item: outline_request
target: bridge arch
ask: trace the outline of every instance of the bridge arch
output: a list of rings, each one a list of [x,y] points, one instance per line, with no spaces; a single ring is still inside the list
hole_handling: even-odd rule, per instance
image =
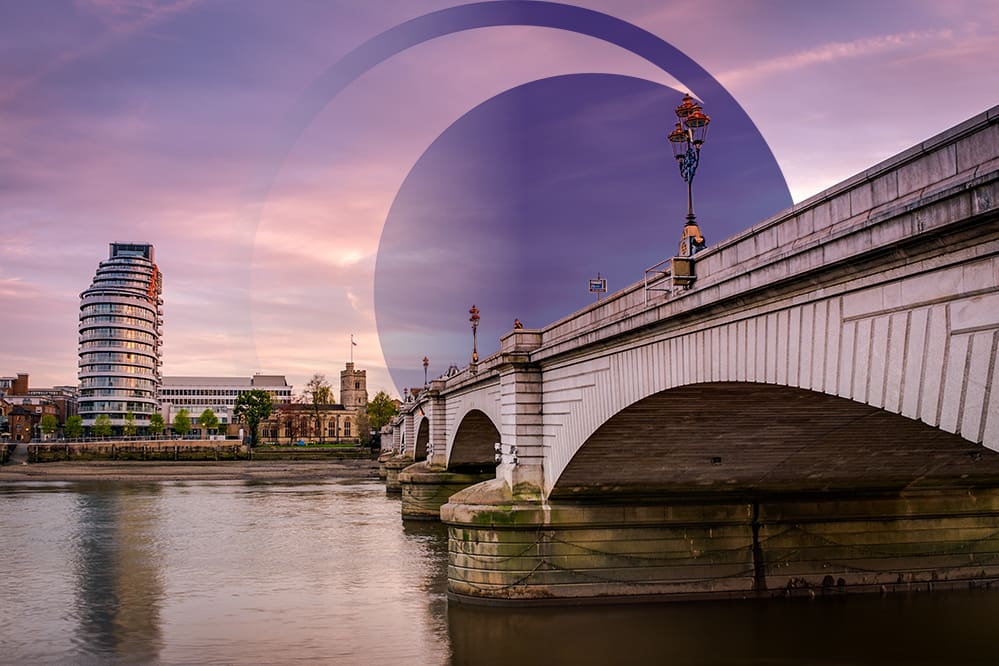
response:
[[[753,383],[802,389],[845,399],[906,417],[992,449],[999,449],[999,395],[986,389],[999,370],[993,370],[997,314],[974,290],[986,282],[977,276],[994,270],[993,259],[961,256],[968,262],[936,270],[932,280],[920,274],[831,295],[819,291],[806,298],[706,317],[698,325],[602,355],[544,369],[545,403],[559,406],[546,412],[545,489],[550,490],[583,443],[611,418],[630,405],[665,390],[695,384],[726,382]],[[910,306],[899,307],[899,293],[912,294]]]
[[[471,468],[495,467],[495,443],[500,442],[500,433],[496,422],[485,412],[475,407],[465,412],[461,418],[448,445],[447,468],[453,471]]]
[[[582,443],[551,488],[550,498],[580,498],[614,495],[650,498],[664,495],[690,497],[726,492],[755,497],[777,492],[879,492],[932,487],[935,470],[945,467],[950,477],[999,477],[999,454],[954,434],[882,409],[815,391],[763,383],[713,382],[670,388],[638,400],[612,416]]]
[[[418,462],[427,459],[428,455],[428,447],[430,439],[430,419],[426,416],[421,416],[415,427],[416,434],[414,448],[414,461]]]

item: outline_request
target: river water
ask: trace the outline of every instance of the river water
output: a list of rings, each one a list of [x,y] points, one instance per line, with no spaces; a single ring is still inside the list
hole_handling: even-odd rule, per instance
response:
[[[380,482],[301,484],[247,482],[97,483],[19,483],[0,486],[0,663],[129,663],[530,664],[880,664],[999,664],[999,592],[978,591],[823,599],[531,608],[486,608],[449,604],[446,598],[447,535],[438,523],[402,522],[398,498],[387,497]]]

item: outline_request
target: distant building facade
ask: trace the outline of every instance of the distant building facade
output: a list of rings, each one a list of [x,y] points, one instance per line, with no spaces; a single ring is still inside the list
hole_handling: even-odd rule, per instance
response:
[[[163,377],[160,391],[161,411],[167,424],[172,422],[179,410],[186,410],[193,422],[207,409],[211,409],[221,424],[231,424],[236,422],[233,411],[237,397],[251,390],[263,390],[270,394],[275,407],[290,404],[292,400],[292,387],[283,375],[266,375],[256,374],[251,377],[217,377],[171,376]]]
[[[112,426],[123,426],[130,411],[134,416],[134,424],[139,427],[148,427],[150,416],[156,411],[161,374],[162,296],[162,276],[155,262],[154,249],[150,243],[110,243],[108,259],[100,262],[91,286],[81,293],[79,325],[79,412],[84,425],[91,426],[98,415],[105,414],[110,417]]]
[[[53,415],[59,427],[64,426],[67,418],[77,413],[76,387],[60,387],[33,389],[29,388],[29,377],[27,373],[20,373],[15,377],[0,377],[0,439],[7,439],[18,442],[28,442],[41,437],[41,418],[47,414]]]
[[[29,389],[28,397],[42,399],[52,403],[55,407],[57,420],[60,426],[65,425],[67,418],[79,414],[78,399],[78,388],[74,386],[56,386],[49,388]]]
[[[302,402],[276,405],[269,419],[261,424],[260,434],[263,444],[290,444],[300,441],[352,442],[360,440],[362,423],[361,414],[365,412],[367,405],[366,371],[356,369],[350,361],[340,373],[340,403],[316,406]]]
[[[331,442],[357,441],[360,437],[358,418],[359,414],[363,409],[349,408],[341,404],[319,405],[318,409],[310,404],[298,403],[275,406],[270,417],[260,425],[261,441],[265,444],[292,444],[299,441],[312,442],[322,441]]]

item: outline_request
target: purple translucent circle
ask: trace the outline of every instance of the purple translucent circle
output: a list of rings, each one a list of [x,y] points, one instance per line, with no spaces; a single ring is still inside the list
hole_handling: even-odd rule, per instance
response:
[[[451,125],[422,155],[399,190],[382,233],[376,265],[375,304],[379,336],[388,366],[397,386],[423,386],[422,357],[431,358],[431,377],[443,372],[450,363],[467,364],[473,341],[467,311],[474,302],[482,312],[477,338],[480,358],[498,349],[498,338],[519,318],[528,328],[542,327],[592,302],[587,280],[602,274],[612,291],[643,279],[644,269],[675,253],[686,212],[686,190],[666,139],[673,110],[682,93],[642,79],[607,74],[580,74],[539,80],[507,91],[477,106]],[[790,205],[790,195],[779,168],[758,133],[736,124],[713,122],[695,183],[695,209],[709,243],[723,239]],[[712,117],[729,115],[704,103]]]

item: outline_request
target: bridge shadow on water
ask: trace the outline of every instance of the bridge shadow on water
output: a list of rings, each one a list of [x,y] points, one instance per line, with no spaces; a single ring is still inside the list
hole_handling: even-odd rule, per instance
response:
[[[450,604],[447,612],[454,664],[498,665],[519,664],[879,664],[994,664],[999,642],[991,623],[999,611],[999,593],[977,590],[927,594],[876,595],[809,599],[776,599],[745,601],[518,608],[486,607]]]

